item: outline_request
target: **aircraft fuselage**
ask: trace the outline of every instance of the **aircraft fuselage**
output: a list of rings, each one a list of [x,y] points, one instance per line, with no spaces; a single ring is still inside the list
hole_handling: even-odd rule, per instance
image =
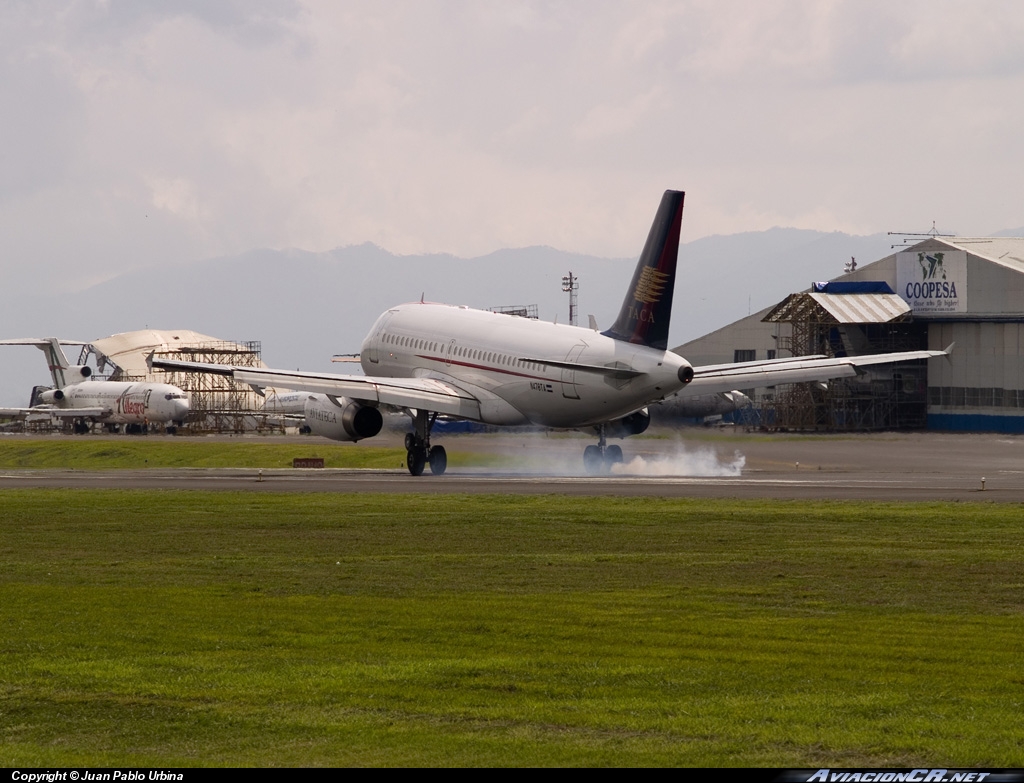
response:
[[[451,382],[476,394],[480,400],[481,422],[498,425],[533,424],[556,428],[573,428],[603,423],[624,416],[683,387],[688,361],[673,353],[614,339],[588,329],[461,307],[429,303],[409,303],[392,308],[380,316],[363,343],[359,359],[367,376],[403,378],[419,377]]]
[[[110,381],[85,381],[67,386],[63,389],[63,399],[53,401],[54,406],[65,410],[102,408],[105,412],[96,418],[104,423],[119,424],[134,424],[179,422],[184,420],[189,410],[189,400],[178,387],[167,384],[141,382],[137,383]]]

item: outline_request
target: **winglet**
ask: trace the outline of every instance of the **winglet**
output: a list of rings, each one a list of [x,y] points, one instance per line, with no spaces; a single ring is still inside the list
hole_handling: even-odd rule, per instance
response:
[[[956,344],[955,341],[949,344],[943,351],[946,357],[948,361]]]
[[[615,339],[667,351],[668,337],[677,262],[684,193],[670,190],[664,194],[617,319],[610,329],[602,334]]]

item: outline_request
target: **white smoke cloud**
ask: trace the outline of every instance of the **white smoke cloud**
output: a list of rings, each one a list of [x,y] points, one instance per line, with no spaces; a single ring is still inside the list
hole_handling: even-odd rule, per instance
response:
[[[740,476],[745,465],[745,456],[738,451],[734,453],[731,459],[720,457],[713,449],[705,448],[690,450],[681,447],[670,453],[652,456],[635,456],[627,461],[613,466],[611,473],[615,475],[699,477],[717,477]]]
[[[721,454],[711,446],[693,446],[686,443],[684,438],[677,438],[630,440],[621,441],[625,461],[613,466],[608,475],[628,477],[732,477],[741,475],[747,458],[740,452],[735,450],[731,455]],[[509,460],[496,468],[497,472],[539,476],[566,477],[585,477],[593,475],[586,472],[583,457],[583,449],[595,441],[582,437],[567,437],[543,433],[498,438],[493,441],[479,440],[479,436],[467,436],[476,440],[466,440],[469,452],[475,450],[483,443],[488,445],[486,449],[499,451]],[[461,450],[460,446],[448,441],[447,445],[450,449]],[[492,472],[484,467],[483,472]]]

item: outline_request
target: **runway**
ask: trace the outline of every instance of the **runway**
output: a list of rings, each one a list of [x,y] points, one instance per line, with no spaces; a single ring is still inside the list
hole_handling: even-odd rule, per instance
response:
[[[443,476],[412,477],[398,465],[394,470],[224,469],[183,468],[105,471],[10,469],[0,471],[0,488],[49,487],[352,493],[504,494],[590,496],[649,496],[705,498],[808,499],[1024,503],[1024,439],[997,435],[923,433],[840,436],[728,436],[697,431],[689,436],[685,433],[625,441],[626,463],[609,476],[581,476],[580,454],[587,439],[581,436],[507,435],[473,435],[438,439],[452,452],[501,454],[508,462],[499,468],[453,467]]]

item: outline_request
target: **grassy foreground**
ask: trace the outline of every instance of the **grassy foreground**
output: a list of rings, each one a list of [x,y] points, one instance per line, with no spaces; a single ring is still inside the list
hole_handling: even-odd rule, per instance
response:
[[[1024,673],[1024,526],[1017,506],[792,503],[548,497],[384,496],[108,491],[0,491],[0,766],[137,765],[503,765],[1024,766]]]
[[[294,458],[323,457],[327,468],[351,468],[396,469],[404,466],[406,457],[404,449],[369,446],[364,444],[332,443],[320,438],[311,438],[308,444],[275,442],[274,438],[247,438],[234,441],[201,438],[123,437],[115,438],[41,438],[0,440],[0,468],[123,469],[188,467],[193,468],[290,468]],[[452,466],[463,464],[465,457],[456,451],[448,456]]]

